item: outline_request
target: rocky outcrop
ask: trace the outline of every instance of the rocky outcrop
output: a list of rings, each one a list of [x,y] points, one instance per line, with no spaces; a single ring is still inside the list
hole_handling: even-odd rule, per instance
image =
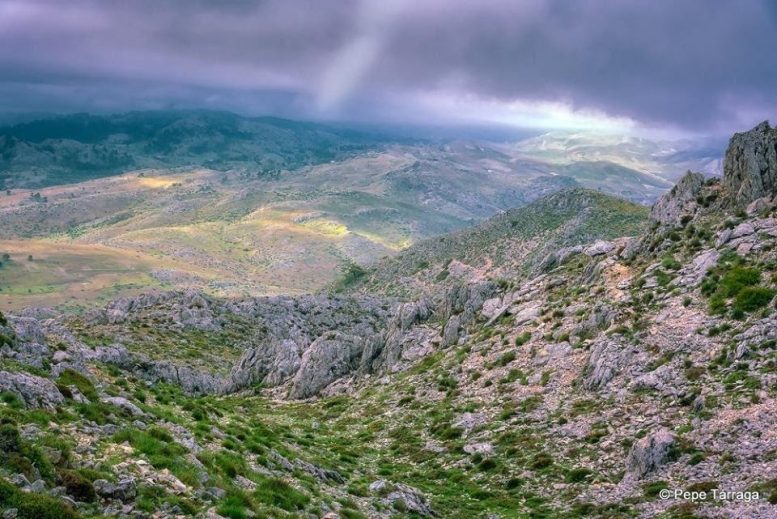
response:
[[[21,363],[43,369],[46,363],[51,357],[51,353],[47,345],[41,324],[38,320],[32,317],[8,316],[5,326],[0,326],[0,356],[11,358]]]
[[[299,369],[301,364],[302,347],[290,339],[272,340],[258,346],[246,350],[232,370],[229,389],[237,389],[247,387],[253,384],[261,384],[267,387],[275,387],[291,379]]]
[[[583,385],[586,389],[593,390],[602,388],[608,384],[616,375],[630,354],[628,346],[606,337],[601,337],[591,346],[591,353],[587,364],[583,373]]]
[[[396,371],[430,352],[434,341],[434,332],[423,325],[433,314],[431,303],[427,299],[399,304],[391,304],[369,297],[345,298],[346,297],[315,296],[260,298],[233,303],[231,310],[243,317],[250,318],[257,334],[249,340],[250,344],[233,368],[225,388],[229,392],[236,391],[254,384],[275,387],[291,381],[292,387],[290,394],[293,398],[306,398],[314,395],[336,380],[352,376]],[[330,361],[336,363],[330,370],[325,363]]]
[[[428,503],[426,499],[419,490],[404,484],[394,484],[384,480],[378,480],[370,484],[369,489],[371,493],[383,496],[383,500],[385,504],[396,510],[400,510],[408,513],[423,517],[432,517],[437,515]]]
[[[626,462],[626,470],[628,475],[638,479],[654,471],[666,463],[671,460],[676,443],[676,439],[672,432],[667,429],[660,429],[639,440],[633,445],[628,455]]]
[[[678,276],[673,280],[673,284],[678,286],[695,287],[701,283],[707,273],[717,264],[720,254],[716,249],[707,249],[697,254],[694,258],[691,263],[683,267],[678,274]]]
[[[307,398],[315,395],[334,381],[357,370],[364,350],[364,338],[336,332],[329,332],[314,341],[302,356],[300,368],[293,380],[292,387],[289,394],[290,398]],[[378,340],[375,338],[367,338],[367,342]]]
[[[15,373],[4,371],[0,371],[0,392],[7,391],[13,393],[18,396],[27,407],[53,409],[64,402],[64,398],[54,383],[47,379],[25,373]]]
[[[655,221],[663,225],[675,225],[681,223],[683,217],[691,217],[695,212],[697,208],[696,199],[701,190],[704,183],[704,176],[699,173],[695,173],[688,171],[669,192],[665,193],[653,206],[650,213],[650,218]]]
[[[215,394],[221,392],[225,384],[222,379],[209,373],[196,370],[188,366],[179,365],[164,361],[139,361],[133,370],[139,377],[153,382],[160,381],[178,385],[188,394],[192,395]]]
[[[95,492],[101,497],[109,499],[116,499],[123,502],[126,502],[134,498],[137,494],[136,484],[135,479],[131,477],[127,477],[122,479],[116,483],[112,483],[106,480],[102,479],[95,480],[93,484]]]
[[[184,328],[192,328],[202,330],[214,330],[219,328],[221,324],[217,310],[213,308],[213,301],[208,297],[197,291],[190,290],[185,292],[169,292],[144,294],[136,297],[121,298],[111,302],[102,310],[93,311],[89,316],[91,322],[97,323],[120,324],[137,317],[143,310],[158,309],[157,316],[161,317],[175,327]]]
[[[770,127],[769,122],[765,121],[749,131],[735,134],[731,139],[725,156],[723,182],[729,202],[736,207],[743,208],[752,202],[765,197],[770,198],[777,194],[777,129]]]

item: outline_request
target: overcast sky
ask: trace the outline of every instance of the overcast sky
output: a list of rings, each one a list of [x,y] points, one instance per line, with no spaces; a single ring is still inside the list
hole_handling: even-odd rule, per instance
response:
[[[747,128],[766,118],[777,119],[777,2],[773,0],[589,0],[213,0],[0,0],[0,111],[120,111],[130,109],[199,107],[328,120],[388,121],[406,123],[498,123],[547,128],[578,127],[624,130],[648,128],[681,133],[722,134]]]

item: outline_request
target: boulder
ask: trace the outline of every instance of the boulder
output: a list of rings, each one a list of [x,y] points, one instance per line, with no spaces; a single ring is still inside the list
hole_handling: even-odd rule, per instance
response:
[[[134,416],[144,416],[145,414],[141,409],[127,399],[119,396],[113,397],[106,396],[101,398],[102,402],[119,408],[129,413]]]
[[[427,501],[421,492],[417,489],[401,483],[391,483],[385,480],[377,480],[369,485],[369,489],[371,493],[383,496],[384,503],[396,509],[401,510],[408,514],[414,514],[424,517],[432,517],[437,515]]]
[[[467,435],[479,427],[487,423],[489,418],[483,413],[466,412],[456,417],[451,426],[464,430],[465,435]]]
[[[16,373],[14,372],[0,371],[0,392],[4,391],[8,391],[17,395],[24,403],[28,407],[52,409],[64,402],[64,398],[54,383],[48,379],[20,372]]]
[[[447,347],[456,344],[459,338],[459,333],[461,326],[461,319],[459,315],[453,315],[444,326],[442,334],[442,347]]]
[[[96,493],[103,498],[116,499],[125,502],[135,498],[137,494],[134,477],[125,477],[114,484],[104,479],[98,479],[93,482],[93,486]]]
[[[603,240],[598,240],[584,248],[583,253],[590,257],[593,257],[601,255],[607,254],[615,249],[615,244],[611,242]]]
[[[628,455],[626,462],[626,468],[627,474],[638,479],[654,471],[666,463],[671,460],[676,443],[676,439],[672,432],[667,429],[662,428],[638,440],[632,447]]]

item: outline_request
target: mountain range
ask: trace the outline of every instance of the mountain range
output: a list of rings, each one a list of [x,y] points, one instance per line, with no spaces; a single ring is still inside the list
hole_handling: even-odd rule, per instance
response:
[[[7,191],[0,199],[0,249],[15,258],[33,257],[32,261],[8,262],[0,274],[0,304],[3,309],[36,306],[87,307],[148,289],[201,289],[218,296],[282,294],[321,290],[354,265],[362,268],[424,240],[469,227],[565,188],[588,188],[647,205],[671,187],[674,168],[708,167],[711,151],[703,146],[678,141],[670,153],[668,143],[596,134],[551,133],[518,140],[455,139],[451,136],[408,138],[392,128],[351,128],[270,118],[249,118],[225,112],[169,112],[56,116],[0,128],[0,174]]]
[[[178,290],[149,288],[79,311],[33,307],[0,313],[0,504],[17,518],[146,517],[248,518],[253,517],[649,518],[773,517],[777,505],[775,308],[777,251],[777,131],[765,123],[730,138],[721,179],[688,171],[650,207],[572,184],[455,231],[418,240],[392,255],[368,264],[353,264],[316,292],[224,297],[194,286]],[[113,191],[126,182],[132,194],[145,181],[174,199],[174,187],[158,188],[170,176],[115,176]],[[4,260],[15,270],[35,261],[15,254]],[[296,171],[317,179],[329,164]],[[221,174],[202,173],[216,185]],[[403,166],[376,177],[392,177]],[[198,209],[205,216],[213,202]]]

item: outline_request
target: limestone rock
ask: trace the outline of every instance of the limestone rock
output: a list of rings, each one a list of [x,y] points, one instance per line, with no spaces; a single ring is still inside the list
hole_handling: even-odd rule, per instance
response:
[[[583,253],[588,256],[593,257],[602,255],[607,254],[615,249],[615,244],[611,242],[602,240],[598,240],[590,245],[584,248]]]
[[[17,395],[24,403],[28,407],[36,407],[40,408],[53,409],[64,402],[64,398],[52,381],[44,378],[24,373],[15,373],[4,371],[0,371],[0,391],[8,391]]]
[[[102,497],[112,499],[117,499],[124,502],[128,501],[134,498],[137,494],[135,479],[131,477],[127,477],[119,480],[117,483],[113,484],[106,480],[102,479],[94,480],[93,485],[94,489],[97,494]]]
[[[362,351],[363,339],[358,337],[336,332],[328,332],[313,342],[303,355],[300,368],[293,380],[290,397],[295,398],[307,398],[313,396],[337,379],[356,370]]]
[[[123,397],[115,396],[117,397],[110,397],[106,396],[101,398],[102,402],[119,408],[129,413],[134,416],[144,416],[145,414],[141,409],[127,399]]]
[[[626,469],[628,474],[638,479],[654,471],[669,461],[676,443],[676,438],[668,429],[662,428],[637,441],[632,447],[628,455],[626,462]]]
[[[386,504],[397,509],[401,509],[410,514],[416,514],[423,517],[432,517],[437,515],[419,490],[404,484],[398,483],[399,484],[390,483],[385,480],[377,480],[369,485],[369,489],[371,493],[386,496],[382,499]]]
[[[650,218],[655,221],[663,225],[674,225],[679,224],[683,216],[692,216],[697,208],[696,198],[702,188],[704,181],[704,176],[699,173],[695,173],[688,171],[671,190],[663,195],[653,206],[650,213]]]
[[[716,265],[721,254],[716,249],[709,249],[701,252],[695,256],[691,263],[682,268],[679,273],[678,277],[673,280],[673,284],[680,286],[695,287],[701,283],[708,271]]]
[[[231,383],[233,387],[246,387],[253,383],[258,382],[268,387],[276,386],[293,377],[300,367],[302,350],[298,344],[290,339],[274,340],[245,351],[233,369],[231,376]]]
[[[586,389],[592,390],[599,389],[607,385],[615,376],[628,357],[630,352],[627,346],[609,338],[604,337],[597,340],[591,348],[591,353],[583,374],[583,384]]]
[[[752,202],[760,198],[773,196],[777,191],[777,129],[771,128],[767,120],[749,131],[735,134],[731,139],[725,156],[724,165],[723,184],[729,200],[734,206],[743,208]]]

